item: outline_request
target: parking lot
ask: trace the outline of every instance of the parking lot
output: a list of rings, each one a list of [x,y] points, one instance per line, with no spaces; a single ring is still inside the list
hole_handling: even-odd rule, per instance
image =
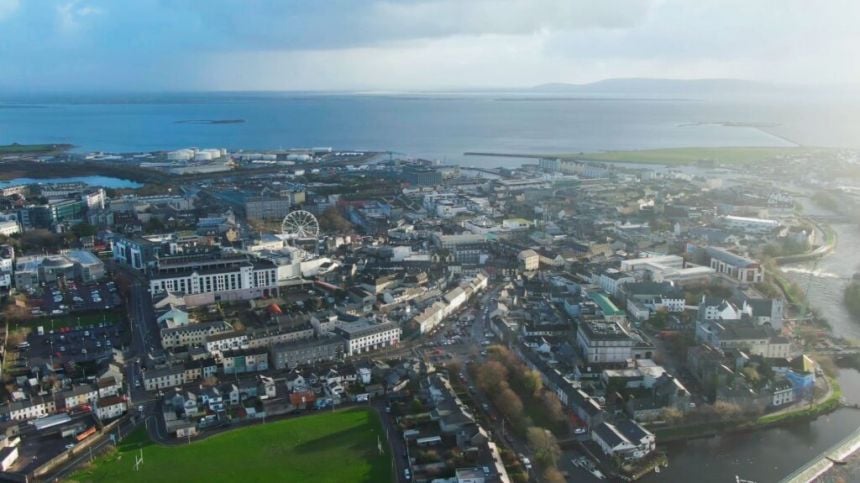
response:
[[[24,359],[30,367],[46,362],[82,362],[109,356],[113,347],[120,348],[124,329],[121,324],[104,322],[79,328],[64,327],[56,330],[45,330],[42,336],[36,331],[32,332],[28,338],[29,348],[20,350],[19,360]]]
[[[69,281],[62,284],[54,284],[43,287],[33,293],[29,303],[35,307],[30,312],[35,316],[59,316],[76,313],[109,310],[122,304],[114,282],[90,283],[85,284],[79,282]]]

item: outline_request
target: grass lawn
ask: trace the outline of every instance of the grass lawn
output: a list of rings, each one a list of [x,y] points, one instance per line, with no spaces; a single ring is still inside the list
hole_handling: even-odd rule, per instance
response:
[[[143,482],[182,481],[232,482],[269,481],[300,482],[373,482],[387,483],[391,481],[391,459],[378,417],[372,409],[359,408],[332,412],[327,412],[229,431],[189,445],[170,447],[153,444],[141,428],[121,443],[117,451],[96,461],[93,465],[73,475],[69,480],[79,482]],[[144,463],[138,472],[133,471],[134,457],[143,448]],[[384,454],[380,455],[377,449],[377,436],[382,438]]]
[[[742,165],[765,162],[789,155],[803,155],[828,152],[827,148],[787,147],[693,147],[689,148],[677,148],[623,151],[613,151],[590,153],[574,156],[584,159],[611,162],[627,162],[649,164],[682,165],[695,165],[702,161],[712,162],[719,165]]]
[[[0,154],[38,153],[42,153],[68,149],[70,146],[66,144],[17,144],[0,145]]]
[[[46,332],[52,329],[56,330],[64,327],[81,328],[97,325],[103,322],[112,323],[118,323],[123,321],[124,314],[120,309],[95,312],[91,312],[79,314],[72,314],[56,316],[45,316],[19,323],[18,325],[29,327],[43,326]]]

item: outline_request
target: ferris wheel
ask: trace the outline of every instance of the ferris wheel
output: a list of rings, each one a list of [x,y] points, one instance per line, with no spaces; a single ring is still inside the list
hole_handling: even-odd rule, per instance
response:
[[[283,219],[281,227],[282,234],[290,238],[299,239],[313,239],[318,237],[319,233],[319,223],[315,216],[309,212],[302,210],[298,210],[290,213]]]

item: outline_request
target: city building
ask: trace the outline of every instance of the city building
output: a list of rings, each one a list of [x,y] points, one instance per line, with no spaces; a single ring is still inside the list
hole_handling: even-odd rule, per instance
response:
[[[126,238],[128,237],[115,236],[111,240],[113,259],[118,262],[129,266],[138,270],[144,271],[155,266],[156,256],[162,252],[162,244],[142,237]]]
[[[233,329],[229,323],[222,321],[212,321],[192,324],[170,328],[164,328],[160,330],[160,334],[162,347],[166,349],[204,344],[209,336],[231,332]]]
[[[407,166],[402,169],[401,178],[402,180],[414,186],[434,186],[442,183],[442,173],[438,170],[430,167],[414,166]]]
[[[531,271],[538,270],[540,266],[540,255],[535,251],[531,249],[527,249],[520,252],[517,257],[517,258],[523,271]]]
[[[623,260],[619,269],[623,272],[631,272],[640,274],[639,278],[649,281],[660,282],[667,281],[672,282],[680,286],[706,283],[715,272],[714,268],[689,264],[685,262],[684,258],[676,255],[664,255],[651,257]]]
[[[578,324],[577,335],[577,344],[584,359],[588,363],[621,363],[633,358],[633,348],[636,342],[617,322],[608,322],[584,320]]]
[[[208,251],[203,253],[160,256],[156,256],[156,265],[150,278],[150,289],[153,294],[167,292],[178,292],[186,296],[184,300],[192,305],[203,305],[220,301],[233,301],[272,296],[276,296],[278,292],[277,268],[272,262],[258,259],[250,260],[247,256],[239,254],[229,254]]]
[[[724,249],[716,247],[707,247],[706,251],[710,259],[710,267],[718,273],[724,274],[731,278],[744,283],[761,283],[764,279],[764,268],[759,262],[743,256],[732,253]]]
[[[290,213],[291,209],[294,205],[294,200],[290,197],[254,197],[245,200],[243,206],[247,220],[272,220],[281,219]]]
[[[84,250],[69,250],[57,255],[36,255],[24,257],[18,257],[15,262],[15,271],[14,278],[16,287],[22,290],[34,287],[44,283],[52,283],[61,279],[68,280],[79,280],[85,282],[93,282],[102,279],[105,274],[104,263],[91,252]]]
[[[345,323],[335,328],[335,333],[340,335],[345,339],[346,349],[346,355],[350,356],[387,347],[395,347],[399,342],[401,333],[401,329],[393,323],[389,322],[385,322],[376,324],[365,320],[355,322]]]
[[[337,360],[344,356],[345,342],[343,338],[337,335],[321,336],[317,339],[304,340],[275,344],[269,347],[270,360],[272,368],[278,370],[289,369],[301,365],[311,365],[319,362]]]
[[[221,367],[224,374],[238,374],[250,372],[261,372],[269,369],[268,353],[265,348],[257,348],[255,349],[248,349],[230,350],[220,353],[219,358]]]

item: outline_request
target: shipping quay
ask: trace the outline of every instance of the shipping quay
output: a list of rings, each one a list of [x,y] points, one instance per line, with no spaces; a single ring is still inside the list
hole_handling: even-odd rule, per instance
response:
[[[836,465],[844,464],[845,459],[847,458],[860,448],[860,428],[859,428],[838,443],[820,454],[805,465],[794,472],[782,480],[781,483],[806,483],[812,481],[821,476]]]

